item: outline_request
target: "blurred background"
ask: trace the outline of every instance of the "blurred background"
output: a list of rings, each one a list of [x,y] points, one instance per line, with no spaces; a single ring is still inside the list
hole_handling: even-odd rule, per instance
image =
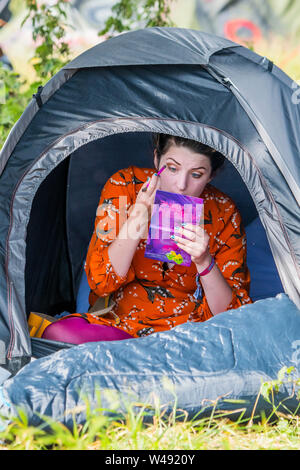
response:
[[[174,0],[170,3],[170,16],[176,26],[198,29],[226,37],[236,42],[244,44],[273,61],[295,80],[300,80],[300,0]],[[26,0],[0,0],[0,44],[3,60],[11,63],[14,69],[23,75],[33,78],[34,71],[30,60],[36,45],[32,37],[32,26],[29,20],[21,27],[22,22],[26,14]],[[72,58],[88,48],[100,42],[102,38],[98,34],[111,14],[111,9],[117,0],[69,0],[66,34],[65,39],[69,45]],[[47,1],[49,5],[55,2]]]
[[[143,0],[0,0],[0,57],[2,78],[0,75],[0,102],[7,107],[1,106],[0,123],[0,144],[5,138],[9,129],[19,116],[39,84],[45,83],[62,65],[92,46],[107,39],[111,35],[119,34],[126,30],[156,25],[165,25],[197,29],[224,37],[250,48],[259,54],[267,57],[288,74],[295,82],[300,83],[300,0],[164,0],[152,1],[152,11],[146,9],[147,2]],[[61,55],[61,61],[51,61],[55,54]],[[156,7],[156,16],[148,20]],[[58,44],[62,45],[55,51]],[[114,20],[110,21],[113,14]],[[117,6],[121,7],[114,11]]]

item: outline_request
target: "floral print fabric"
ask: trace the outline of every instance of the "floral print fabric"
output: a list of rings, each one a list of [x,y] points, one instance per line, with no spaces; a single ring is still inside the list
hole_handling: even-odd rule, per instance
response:
[[[156,170],[131,166],[129,168],[118,171],[107,181],[102,191],[95,222],[95,227],[88,250],[85,268],[91,290],[89,298],[90,305],[94,304],[98,297],[104,297],[111,294],[116,304],[110,313],[100,317],[91,313],[83,314],[90,323],[104,324],[120,328],[135,337],[140,337],[156,332],[170,329],[185,322],[202,322],[213,317],[203,291],[197,300],[192,296],[197,287],[196,282],[197,269],[193,262],[190,267],[172,264],[170,268],[161,262],[144,257],[146,239],[140,240],[127,275],[123,278],[115,272],[108,254],[108,248],[118,234],[120,228],[136,198],[142,185]],[[250,276],[246,263],[246,238],[240,215],[232,199],[209,183],[200,196],[204,201],[204,227],[210,237],[210,251],[223,275],[232,289],[232,299],[226,310],[237,308],[252,301],[249,296]]]

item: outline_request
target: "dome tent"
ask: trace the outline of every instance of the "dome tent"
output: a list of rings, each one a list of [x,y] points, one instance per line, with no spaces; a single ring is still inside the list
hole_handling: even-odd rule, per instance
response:
[[[299,107],[292,98],[294,91],[292,80],[269,61],[243,47],[222,38],[196,31],[173,28],[150,28],[124,34],[96,46],[72,61],[39,90],[11,132],[0,154],[0,212],[1,216],[0,239],[0,363],[14,372],[30,359],[33,347],[39,347],[45,354],[65,346],[53,342],[30,340],[27,325],[27,316],[30,311],[41,311],[53,315],[64,310],[74,311],[83,263],[102,186],[112,173],[131,164],[151,166],[151,132],[163,132],[201,141],[223,153],[227,157],[226,177],[212,183],[234,198],[247,225],[258,216],[265,230],[284,291],[296,305],[300,307],[299,184],[300,177],[299,154]]]

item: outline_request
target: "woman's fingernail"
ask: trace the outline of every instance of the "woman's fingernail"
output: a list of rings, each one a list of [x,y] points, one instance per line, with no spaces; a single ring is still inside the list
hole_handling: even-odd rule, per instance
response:
[[[175,237],[174,235],[170,235],[170,237],[173,241]]]

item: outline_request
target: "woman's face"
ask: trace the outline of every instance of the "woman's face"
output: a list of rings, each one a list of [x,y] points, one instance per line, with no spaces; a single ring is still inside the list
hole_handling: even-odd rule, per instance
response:
[[[199,197],[208,183],[212,180],[212,170],[210,160],[207,156],[194,152],[190,149],[172,144],[168,151],[163,155],[161,157],[158,168],[158,161],[155,153],[154,162],[158,170],[164,165],[166,165],[166,169],[160,174],[160,188],[161,190],[190,196]]]

